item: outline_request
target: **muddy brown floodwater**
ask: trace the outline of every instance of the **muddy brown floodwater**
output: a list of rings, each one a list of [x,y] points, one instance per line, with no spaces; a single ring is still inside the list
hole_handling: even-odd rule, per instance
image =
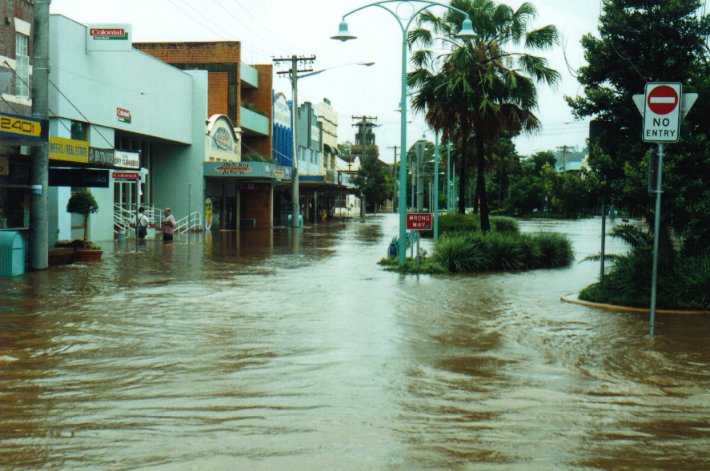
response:
[[[558,300],[597,280],[598,264],[586,262],[555,270],[464,276],[401,276],[377,266],[397,228],[396,214],[368,217],[368,222],[322,223],[293,234],[288,230],[250,231],[176,240],[171,246],[149,240],[137,250],[133,242],[107,246],[102,262],[61,267],[0,281],[0,469],[343,469],[347,470],[396,469],[710,469],[710,317],[658,317],[655,338],[648,337],[648,315],[602,312]],[[599,250],[598,220],[522,222],[524,231],[552,230],[570,235],[578,260]],[[620,248],[608,240],[608,252]]]

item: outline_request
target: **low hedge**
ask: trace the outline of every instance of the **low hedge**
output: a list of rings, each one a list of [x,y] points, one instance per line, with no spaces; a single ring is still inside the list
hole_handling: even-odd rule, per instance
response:
[[[529,234],[499,233],[493,232],[488,234],[473,233],[446,234],[436,243],[433,258],[450,272],[467,272],[504,271],[561,267],[569,265],[574,257],[570,241],[563,235],[551,233]]]
[[[574,258],[570,241],[566,236],[552,233],[526,234],[492,232],[488,233],[472,232],[451,232],[442,236],[436,243],[432,257],[422,257],[418,266],[415,260],[407,259],[406,264],[399,268],[396,258],[385,258],[379,262],[390,269],[405,273],[470,273],[496,271],[512,271],[532,269],[561,267],[569,265]]]

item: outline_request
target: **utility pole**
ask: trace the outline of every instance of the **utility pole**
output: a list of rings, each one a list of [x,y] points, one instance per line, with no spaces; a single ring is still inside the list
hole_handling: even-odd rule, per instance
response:
[[[292,87],[292,187],[292,217],[291,226],[295,228],[300,226],[299,216],[300,210],[299,180],[298,171],[298,131],[297,127],[298,111],[297,86],[298,78],[298,73],[308,72],[312,72],[314,69],[298,69],[299,64],[311,65],[315,60],[317,56],[301,56],[293,55],[289,57],[273,58],[274,63],[288,62],[292,63],[289,71],[276,72],[280,75],[289,74]]]
[[[562,145],[564,146],[559,146],[558,145],[557,150],[562,153],[563,159],[563,173],[566,173],[567,169],[567,157],[568,153],[572,150],[572,146]]]
[[[359,148],[360,161],[361,169],[363,164],[364,158],[368,147],[374,146],[374,135],[370,143],[368,137],[368,131],[370,128],[375,126],[374,123],[378,118],[374,116],[370,116],[365,115],[361,116],[352,116],[352,120],[358,120],[353,126],[358,128],[358,132],[356,135],[356,144]],[[361,220],[365,221],[366,213],[366,197],[363,189],[361,189]]]
[[[32,148],[31,170],[30,231],[29,238],[30,268],[34,270],[44,270],[48,268],[48,171],[48,143],[44,142]],[[32,95],[32,117],[41,120],[47,120],[49,107],[48,98],[49,70],[49,6],[52,0],[36,0],[34,6],[33,51]]]
[[[393,149],[394,153],[394,158],[392,170],[392,175],[394,183],[393,202],[393,211],[396,212],[397,210],[397,205],[399,190],[398,185],[398,181],[396,177],[397,159],[397,152],[400,146],[389,146],[388,148]]]

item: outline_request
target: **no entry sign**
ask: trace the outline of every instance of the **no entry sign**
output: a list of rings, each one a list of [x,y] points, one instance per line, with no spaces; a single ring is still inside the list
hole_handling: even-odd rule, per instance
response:
[[[643,141],[648,142],[665,143],[663,142],[678,142],[680,131],[682,87],[681,83],[648,83],[645,88]]]

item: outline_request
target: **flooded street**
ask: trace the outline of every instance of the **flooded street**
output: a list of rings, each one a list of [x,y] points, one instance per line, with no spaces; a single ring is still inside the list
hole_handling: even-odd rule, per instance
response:
[[[7,469],[441,469],[710,469],[710,317],[657,317],[656,338],[648,337],[648,316],[598,311],[559,301],[598,279],[598,263],[577,261],[599,250],[600,220],[523,222],[523,231],[552,230],[570,235],[577,259],[570,268],[519,273],[458,276],[402,276],[377,266],[398,226],[396,214],[370,216],[367,222],[333,222],[310,226],[295,234],[285,229],[182,238],[171,245],[149,240],[137,250],[134,241],[107,246],[102,262],[59,267],[0,281],[0,468]],[[621,251],[618,242],[607,239],[607,252]]]

